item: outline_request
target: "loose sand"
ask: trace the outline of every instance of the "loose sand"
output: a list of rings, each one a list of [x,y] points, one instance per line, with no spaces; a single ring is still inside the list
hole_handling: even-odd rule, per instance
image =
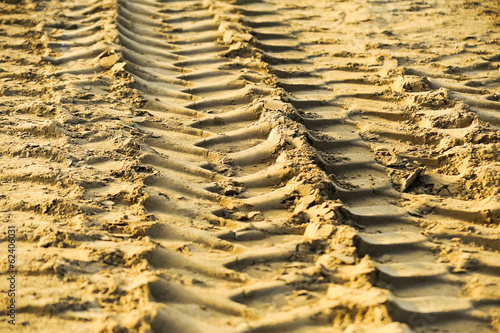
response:
[[[500,332],[500,13],[498,1],[250,0],[169,1],[165,0],[71,1],[4,0],[0,5],[0,249],[0,332],[221,332],[374,332]],[[8,233],[15,226],[16,234],[15,326],[9,324]]]

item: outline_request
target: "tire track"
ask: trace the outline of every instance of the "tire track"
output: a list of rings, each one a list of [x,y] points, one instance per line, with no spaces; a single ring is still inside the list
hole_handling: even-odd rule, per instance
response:
[[[414,218],[403,208],[397,206],[396,201],[405,198],[393,188],[394,182],[387,174],[387,170],[373,158],[369,147],[356,132],[360,124],[355,112],[345,110],[346,104],[357,106],[357,99],[375,108],[387,109],[387,104],[398,101],[399,97],[384,96],[385,87],[394,80],[380,79],[379,70],[393,70],[394,61],[385,62],[383,57],[374,57],[373,63],[335,64],[332,71],[322,70],[329,59],[304,54],[295,38],[278,33],[289,24],[266,20],[266,14],[274,18],[276,11],[255,9],[252,4],[240,6],[213,4],[212,9],[244,14],[216,26],[207,14],[199,14],[204,20],[195,24],[195,28],[223,32],[222,42],[230,47],[225,57],[253,59],[252,68],[265,75],[259,82],[275,82],[282,89],[280,107],[288,108],[311,133],[307,135],[318,152],[318,159],[326,172],[334,175],[336,197],[345,204],[345,214],[350,222],[363,231],[355,232],[356,254],[361,257],[367,254],[374,258],[373,269],[376,285],[384,287],[388,282],[392,292],[384,304],[393,320],[406,322],[417,328],[423,320],[428,326],[429,322],[437,329],[455,329],[487,327],[492,317],[476,309],[496,303],[496,299],[484,299],[479,302],[461,296],[462,287],[467,283],[451,273],[452,266],[436,261],[436,244],[431,238],[421,235],[424,231],[419,225],[423,222]],[[189,76],[191,68],[202,71],[207,67],[229,65],[215,52],[189,60],[181,57],[192,53],[192,49],[175,51],[176,40],[182,39],[182,45],[188,45],[193,31],[170,26],[174,32],[169,34],[170,42],[169,69],[183,73],[174,78],[187,80],[182,95],[169,91],[154,91],[174,107],[175,112],[202,118],[194,123],[195,127],[204,128],[203,124],[225,125],[224,112],[237,115],[234,109],[254,101],[269,89],[252,89],[240,77],[235,80],[230,78],[224,86],[196,87],[196,80],[199,76]],[[252,178],[258,182],[264,168],[275,161],[269,159],[280,142],[272,139],[272,126],[252,125],[228,132],[223,128],[222,136],[203,131],[207,138],[193,143],[199,147],[206,147],[225,155],[238,167],[230,176]],[[254,278],[266,277],[257,271],[255,261],[291,260],[290,250],[262,249],[251,255],[242,255],[226,264],[226,267],[244,271]],[[264,217],[277,217],[284,214],[275,209],[293,193],[285,187],[262,195],[262,188],[251,192],[260,195],[243,200],[258,212],[264,210]],[[251,325],[254,330],[285,329],[297,324],[288,315],[284,321],[263,319]],[[369,131],[386,137],[427,143],[426,139],[404,134],[373,130],[371,125]],[[416,169],[398,188],[406,191],[422,169]],[[330,286],[329,297],[345,292],[342,286]],[[240,238],[267,238],[262,232],[251,232]],[[223,114],[220,118],[202,119],[205,112]],[[329,80],[330,75],[344,72],[344,79]],[[135,6],[136,12],[151,14],[155,11]],[[381,88],[363,93],[369,85],[378,84]],[[214,212],[221,217],[234,217],[219,209]],[[213,46],[202,45],[197,51],[215,50]],[[405,116],[397,114],[385,117],[396,121]],[[328,319],[335,324],[339,314],[335,313]],[[412,288],[408,288],[409,281],[422,281]],[[335,133],[335,140],[330,139],[322,133]],[[264,141],[257,145],[249,139],[260,138]],[[279,45],[272,44],[278,35],[282,37]],[[175,17],[162,21],[168,23],[177,22]],[[231,92],[218,93],[225,85]],[[231,186],[231,193],[237,193],[242,190]],[[299,79],[291,78],[288,72],[303,78]],[[247,167],[259,161],[266,161],[257,166]],[[135,21],[146,24],[147,20],[142,18]],[[200,13],[201,5],[192,5]],[[335,116],[331,118],[332,109],[337,109]],[[254,32],[253,27],[266,27]],[[303,62],[304,57],[315,60]],[[252,73],[252,80],[260,78]],[[276,75],[270,77],[266,70]],[[306,116],[297,117],[302,111]],[[386,113],[378,113],[383,119]],[[257,35],[267,41],[258,40]],[[332,87],[336,95],[330,94]],[[147,87],[143,91],[152,92]],[[314,234],[306,230],[306,235]],[[253,96],[247,97],[250,90]],[[197,192],[200,197],[207,196]],[[375,76],[372,80],[367,75]]]
[[[462,41],[452,36],[435,46],[430,31],[402,24],[447,14],[437,29],[445,35],[454,28],[453,18],[472,12],[495,17],[488,3],[463,5],[409,1],[396,6],[390,2],[334,1],[306,4],[296,1],[183,1],[119,0],[115,2],[51,2],[42,21],[31,22],[44,44],[18,44],[19,30],[6,27],[27,22],[1,20],[8,51],[30,50],[14,59],[19,71],[0,75],[4,81],[2,103],[18,93],[27,105],[2,104],[5,125],[0,136],[14,135],[25,141],[1,149],[1,158],[14,160],[0,174],[3,193],[33,193],[25,198],[1,197],[2,219],[19,227],[23,292],[19,310],[28,331],[54,330],[192,332],[447,332],[494,331],[498,326],[498,193],[494,186],[497,158],[497,55],[493,35],[481,35],[494,24],[485,19]],[[25,89],[23,57],[29,59],[31,53],[43,54],[39,78],[45,88]],[[35,245],[47,251],[42,256],[29,250]],[[12,15],[13,6],[2,4],[3,12]],[[58,290],[62,281],[72,289]]]
[[[438,329],[448,329],[468,331],[478,327],[487,327],[489,305],[498,303],[498,299],[487,297],[481,300],[461,298],[460,286],[467,285],[467,280],[447,273],[451,267],[434,261],[435,245],[426,237],[418,234],[424,231],[415,225],[423,222],[411,217],[407,211],[396,206],[395,199],[412,199],[408,196],[402,196],[392,188],[394,182],[387,175],[387,170],[379,165],[369,152],[370,146],[360,139],[369,140],[372,133],[387,139],[427,143],[425,137],[404,133],[401,129],[391,132],[385,129],[377,131],[377,127],[364,120],[378,116],[385,123],[390,122],[401,128],[396,121],[404,117],[404,113],[394,113],[391,105],[399,100],[389,94],[380,94],[391,80],[380,79],[382,71],[393,70],[390,63],[384,63],[384,56],[359,55],[360,63],[345,63],[357,55],[341,53],[342,46],[336,47],[338,56],[333,58],[324,56],[325,51],[315,53],[317,40],[326,40],[330,31],[324,27],[325,37],[318,36],[311,44],[303,43],[303,50],[309,50],[308,54],[298,58],[312,60],[278,67],[279,86],[290,92],[290,103],[310,116],[303,119],[307,128],[311,130],[312,145],[321,151],[322,165],[336,183],[336,197],[343,201],[351,221],[362,231],[358,233],[357,252],[361,255],[368,254],[374,258],[378,277],[385,283],[390,283],[393,296],[390,313],[393,319],[406,322],[418,328],[420,323],[424,323],[423,331],[429,329],[429,324]],[[438,204],[434,208],[438,215],[428,218],[432,221],[442,220],[445,216],[464,217],[474,223],[482,213],[463,202],[453,206],[464,207],[456,211],[444,208]],[[404,191],[421,170],[415,167],[413,173],[407,176],[406,183],[397,184]],[[296,31],[307,31],[309,25],[298,23],[293,27],[300,41],[300,34]],[[408,281],[411,277],[416,282],[425,278],[430,279],[408,289]],[[417,89],[424,79],[420,78],[404,87]],[[485,309],[484,313],[472,312],[473,306]],[[483,106],[496,108],[496,104],[481,101]],[[490,212],[498,211],[497,205],[493,202],[490,206]],[[383,87],[371,89],[370,82],[375,82]],[[275,30],[268,28],[267,33],[284,30],[282,26]],[[321,8],[310,14],[320,17]],[[431,85],[433,89],[440,89],[435,80]],[[448,238],[448,235],[439,235],[440,240]],[[322,26],[315,25],[315,29],[322,31]],[[362,131],[360,137],[357,133],[359,127]],[[372,109],[387,110],[381,113]],[[301,19],[304,12],[296,15]],[[491,65],[480,67],[491,69]],[[292,67],[295,72],[288,75]],[[470,98],[464,98],[465,102],[470,102]],[[392,161],[387,166],[395,166]],[[300,48],[298,41],[295,50]],[[367,113],[372,117],[361,116]],[[331,24],[325,21],[325,27]],[[253,45],[259,45],[258,39]],[[381,151],[375,148],[375,154]],[[396,80],[395,86],[401,83]]]
[[[141,109],[135,110],[145,119],[137,124],[153,138],[147,142],[156,152],[142,158],[142,162],[161,172],[146,181],[149,198],[145,206],[160,222],[157,228],[170,230],[179,236],[168,237],[169,232],[151,230],[147,233],[158,242],[158,248],[151,253],[156,259],[149,261],[161,274],[177,274],[203,283],[201,288],[164,284],[152,290],[153,295],[180,293],[174,300],[162,299],[165,307],[154,326],[161,330],[159,323],[172,327],[176,324],[170,313],[176,313],[176,318],[192,303],[203,305],[210,314],[210,319],[203,317],[199,310],[182,317],[192,327],[202,327],[207,321],[219,325],[230,318],[232,326],[240,326],[237,331],[293,330],[294,326],[304,329],[327,324],[327,320],[314,320],[333,305],[312,305],[326,295],[327,283],[313,259],[314,253],[326,245],[317,245],[302,235],[307,224],[288,212],[306,199],[308,203],[301,204],[313,212],[320,207],[333,216],[338,208],[320,196],[323,173],[310,164],[301,127],[293,120],[294,110],[277,98],[275,89],[264,83],[273,77],[251,63],[245,63],[233,54],[225,41],[230,34],[229,46],[236,38],[233,21],[224,19],[225,14],[239,9],[217,3],[209,4],[198,2],[182,3],[182,16],[192,17],[196,21],[188,25],[179,24],[177,4],[139,1],[124,1],[119,3],[119,28],[128,70],[134,75],[135,87],[144,92],[147,101]],[[185,239],[194,228],[206,229],[203,233],[211,246],[217,246],[221,249],[207,254],[197,239]],[[210,296],[210,300],[191,300],[190,293],[205,293],[207,288],[220,290],[225,298]],[[272,282],[266,282],[275,270],[283,270],[283,276]],[[194,261],[194,255],[219,265],[210,268],[203,263]],[[316,179],[300,174],[299,167],[309,169]],[[223,82],[219,86],[205,83],[215,78]],[[188,241],[185,252],[179,248],[179,241]],[[232,276],[229,287],[220,277]],[[130,43],[128,39],[141,40],[142,46]],[[286,310],[293,303],[297,310],[290,312]],[[311,288],[306,285],[313,281],[319,282]],[[291,208],[283,209],[287,200]],[[324,299],[327,303],[342,304]],[[303,289],[298,297],[297,288]],[[159,32],[169,31],[160,37]],[[178,326],[180,332],[187,328]],[[201,37],[197,30],[204,30]]]
[[[139,330],[149,327],[148,315],[155,310],[147,306],[147,294],[142,289],[147,280],[140,268],[139,254],[151,245],[137,239],[141,237],[141,225],[149,223],[139,203],[143,196],[140,190],[142,179],[134,156],[139,153],[137,141],[142,135],[130,126],[132,115],[128,113],[134,94],[126,86],[126,76],[120,70],[120,56],[113,45],[112,28],[113,3],[44,3],[18,2],[0,5],[2,45],[12,44],[12,48],[1,48],[2,63],[0,95],[1,125],[0,217],[3,231],[9,226],[15,226],[17,239],[16,282],[16,325],[25,332],[49,332],[74,330],[79,332],[104,331],[123,326],[123,313],[127,313],[127,326]],[[13,328],[7,322],[7,310],[2,310],[0,325],[2,331]],[[5,278],[7,259],[3,253],[0,270]],[[6,242],[6,233],[2,233],[0,242]],[[2,281],[2,292],[8,289]]]

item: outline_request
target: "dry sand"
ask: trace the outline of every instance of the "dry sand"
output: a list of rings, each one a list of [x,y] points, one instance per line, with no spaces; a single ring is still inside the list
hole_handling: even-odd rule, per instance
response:
[[[0,332],[255,332],[385,332],[500,332],[500,12],[498,1],[251,0],[191,1],[120,0],[116,1],[5,0],[0,3],[0,244]],[[16,326],[8,324],[8,227],[16,229]]]

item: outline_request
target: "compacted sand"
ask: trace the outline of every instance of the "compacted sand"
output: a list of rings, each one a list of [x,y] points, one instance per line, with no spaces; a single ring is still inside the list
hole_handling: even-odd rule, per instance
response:
[[[5,0],[0,3],[0,247],[0,332],[163,332],[167,333],[226,332],[367,332],[500,332],[500,9],[497,1],[253,0],[121,0],[115,1]],[[9,323],[8,229],[16,228],[16,326]]]

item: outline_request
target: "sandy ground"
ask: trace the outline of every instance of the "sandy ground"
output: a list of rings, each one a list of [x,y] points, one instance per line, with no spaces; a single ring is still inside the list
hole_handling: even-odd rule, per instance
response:
[[[497,1],[253,0],[190,1],[144,0],[59,1],[5,0],[0,3],[0,287],[0,332],[216,332],[319,332],[382,333],[431,332],[500,332],[500,9]],[[15,326],[9,324],[8,237],[9,227],[16,230]]]

